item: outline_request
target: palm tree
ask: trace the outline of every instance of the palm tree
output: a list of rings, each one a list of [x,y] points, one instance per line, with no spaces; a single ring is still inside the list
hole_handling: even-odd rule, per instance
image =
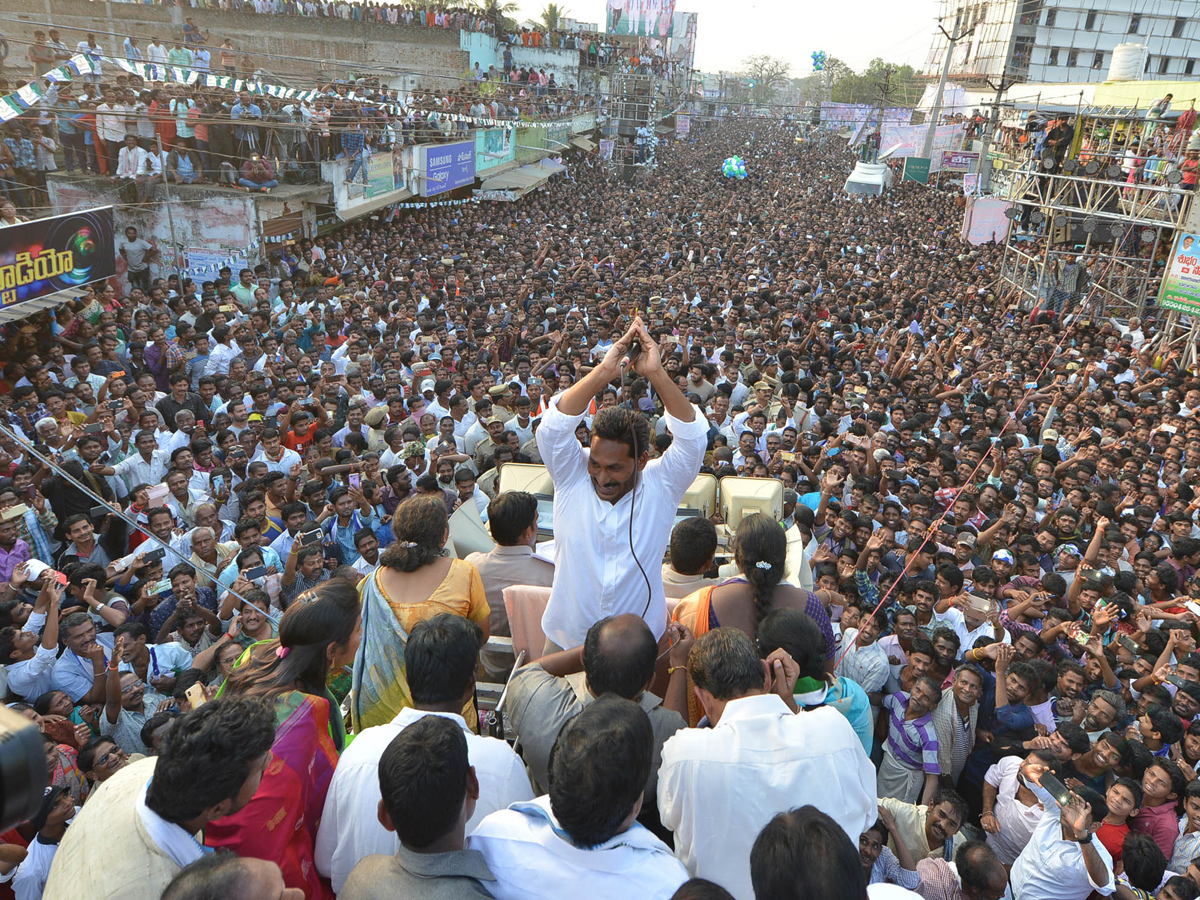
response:
[[[561,24],[561,20],[565,17],[567,10],[552,2],[546,6],[541,15],[541,21],[547,31],[555,31],[559,29]]]
[[[507,23],[512,20],[512,15],[518,11],[518,4],[513,0],[477,0],[476,4],[482,15],[495,26],[497,35],[507,30],[515,30],[508,27]]]

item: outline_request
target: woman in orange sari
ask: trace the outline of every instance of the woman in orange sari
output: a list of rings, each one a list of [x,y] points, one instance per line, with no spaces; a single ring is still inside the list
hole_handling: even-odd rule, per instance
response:
[[[391,527],[396,540],[381,553],[378,566],[360,582],[364,639],[354,665],[352,714],[355,733],[367,727],[387,723],[412,702],[407,683],[404,652],[409,630],[418,622],[446,612],[474,620],[488,637],[490,609],[479,573],[472,564],[445,556],[444,548],[449,532],[445,501],[438,495],[420,495],[406,499],[396,508]],[[462,711],[469,724],[478,721],[472,708]]]
[[[315,836],[338,757],[345,744],[345,729],[338,706],[326,685],[331,673],[339,672],[352,661],[361,637],[360,609],[355,587],[337,578],[299,596],[280,619],[278,638],[254,644],[243,656],[226,681],[223,691],[273,700],[278,724],[271,757],[259,788],[248,805],[235,814],[210,824],[206,831],[206,845],[231,849],[240,856],[271,860],[280,866],[287,887],[303,889],[307,900],[333,900],[329,882],[317,873],[314,863]]]
[[[775,609],[795,609],[805,613],[816,622],[826,642],[828,669],[833,670],[834,638],[825,603],[841,601],[841,596],[833,592],[811,593],[783,581],[787,551],[787,541],[784,531],[771,516],[754,513],[742,519],[734,537],[734,560],[740,574],[715,585],[702,588],[681,600],[672,614],[673,620],[688,627],[697,640],[708,631],[721,626],[737,627],[755,639],[758,625]],[[689,679],[688,694],[690,724],[694,727],[703,715]]]

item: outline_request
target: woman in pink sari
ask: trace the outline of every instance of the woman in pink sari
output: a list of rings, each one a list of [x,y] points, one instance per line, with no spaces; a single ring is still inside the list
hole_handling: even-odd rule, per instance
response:
[[[303,889],[307,900],[332,900],[333,892],[314,867],[314,842],[336,762],[345,742],[345,729],[337,704],[326,686],[330,674],[339,672],[353,660],[361,637],[360,610],[356,588],[337,578],[299,596],[282,617],[277,638],[255,644],[247,650],[226,681],[223,690],[273,701],[278,724],[271,757],[257,793],[244,809],[207,826],[206,845],[229,848],[241,856],[271,860],[281,867],[287,887]]]

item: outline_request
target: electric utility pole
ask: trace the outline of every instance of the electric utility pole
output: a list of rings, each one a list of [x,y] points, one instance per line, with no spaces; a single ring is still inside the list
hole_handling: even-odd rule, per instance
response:
[[[948,43],[944,64],[930,117],[929,125],[926,134],[923,150],[921,155],[926,158],[931,158],[936,128],[940,117],[944,92],[951,66],[953,53],[957,42],[973,33],[975,25],[951,35],[939,22],[939,29],[947,39]]]
[[[991,165],[989,155],[990,144],[995,130],[998,126],[999,114],[1002,96],[1018,79],[1002,76],[998,85],[987,79],[988,84],[996,93],[996,97],[992,104],[982,144],[979,165],[979,194],[985,194],[990,188]]]

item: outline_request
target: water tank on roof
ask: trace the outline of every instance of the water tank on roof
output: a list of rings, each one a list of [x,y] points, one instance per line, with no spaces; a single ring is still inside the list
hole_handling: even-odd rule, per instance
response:
[[[1122,81],[1137,80],[1142,77],[1147,53],[1146,45],[1138,43],[1127,42],[1119,45],[1114,49],[1107,78],[1108,81]]]

